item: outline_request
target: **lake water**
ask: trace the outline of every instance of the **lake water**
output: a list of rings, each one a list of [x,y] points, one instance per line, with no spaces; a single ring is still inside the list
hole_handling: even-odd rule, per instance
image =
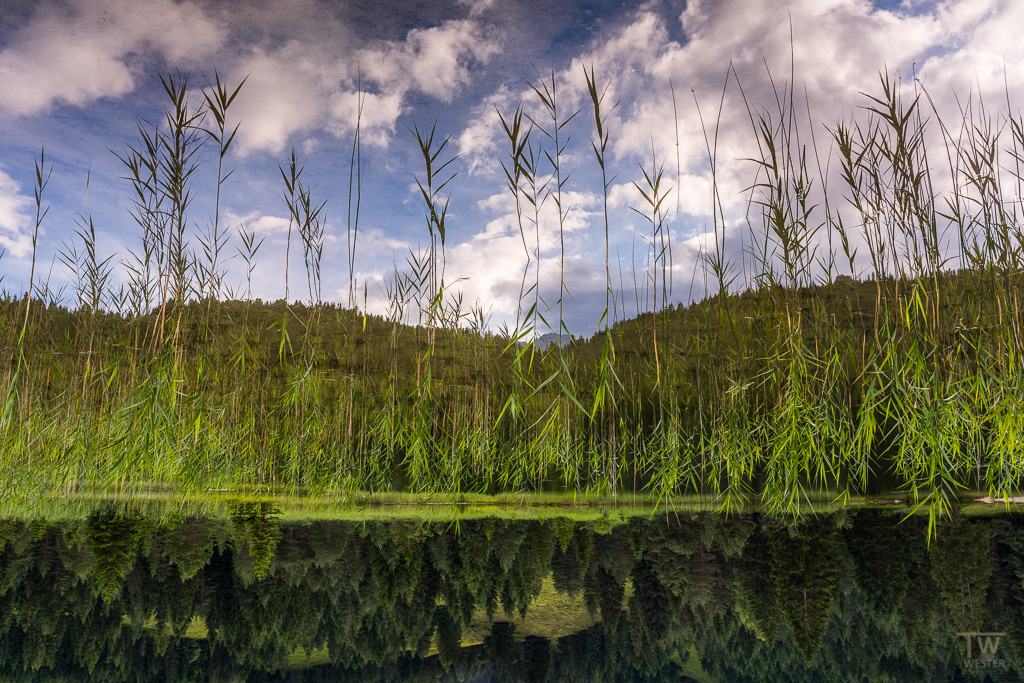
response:
[[[281,523],[267,505],[247,504],[227,516],[155,520],[117,508],[101,510],[84,519],[58,522],[0,521],[0,679],[9,680],[180,681],[515,681],[1020,681],[1024,663],[1024,516],[1004,515],[949,522],[927,543],[927,519],[865,509],[797,519],[709,514],[575,521],[564,518],[530,521],[489,518],[442,522],[394,521]]]

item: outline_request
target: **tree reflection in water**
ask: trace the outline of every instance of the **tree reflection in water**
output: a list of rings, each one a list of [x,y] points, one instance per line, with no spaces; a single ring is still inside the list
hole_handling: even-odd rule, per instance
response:
[[[14,680],[350,680],[354,681],[465,680],[597,681],[604,680],[683,680],[681,664],[694,647],[707,674],[719,681],[846,681],[1019,680],[1024,633],[1024,517],[968,519],[944,527],[929,548],[923,523],[878,511],[862,510],[798,519],[716,516],[634,518],[621,524],[487,519],[462,520],[457,532],[448,525],[405,521],[279,523],[269,505],[240,504],[228,520],[194,517],[158,522],[124,510],[105,509],[76,522],[0,521],[0,676]],[[598,625],[556,638],[520,637],[507,617],[528,615],[548,576],[556,592],[581,597]],[[966,671],[964,632],[1006,632],[982,672]],[[479,610],[494,622],[483,644],[462,647],[462,634]],[[298,649],[327,652],[330,664],[289,670],[289,659]],[[189,625],[197,616],[206,622],[208,638],[189,637]]]

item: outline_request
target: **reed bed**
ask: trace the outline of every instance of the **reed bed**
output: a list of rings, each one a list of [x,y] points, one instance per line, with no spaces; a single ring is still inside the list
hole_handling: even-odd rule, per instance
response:
[[[250,282],[262,242],[251,231],[230,235],[217,214],[232,140],[229,109],[239,88],[214,79],[201,102],[190,102],[187,74],[162,75],[168,105],[162,125],[139,121],[138,140],[117,153],[126,170],[141,247],[122,256],[98,259],[92,220],[85,213],[60,255],[73,279],[70,307],[32,275],[28,294],[5,293],[0,303],[0,457],[4,497],[80,490],[171,490],[187,496],[216,489],[334,493],[403,491],[446,493],[563,490],[615,495],[624,489],[658,498],[692,491],[727,508],[758,504],[775,511],[796,509],[817,490],[837,491],[840,500],[877,487],[897,488],[937,516],[949,512],[966,486],[1000,499],[1018,491],[1024,469],[1024,365],[1019,298],[1024,262],[1020,193],[1024,119],[992,117],[978,102],[955,127],[939,120],[922,91],[911,99],[884,73],[861,118],[833,125],[827,164],[807,154],[811,112],[800,113],[789,85],[779,85],[775,109],[749,109],[759,156],[752,160],[745,255],[726,253],[726,224],[718,197],[716,143],[711,130],[704,131],[715,186],[713,246],[701,256],[710,295],[686,305],[672,303],[672,255],[664,208],[672,202],[656,155],[638,167],[635,183],[643,202],[633,208],[648,224],[648,262],[633,294],[648,313],[623,321],[611,271],[608,234],[616,228],[605,210],[607,308],[593,339],[542,348],[531,341],[546,331],[563,336],[564,278],[554,303],[540,297],[540,206],[555,203],[560,236],[567,216],[565,151],[570,133],[587,125],[558,100],[556,78],[538,76],[531,111],[497,112],[509,141],[505,183],[516,200],[525,261],[516,328],[490,331],[480,308],[466,310],[445,270],[446,218],[455,161],[436,125],[411,129],[422,153],[421,190],[429,249],[411,254],[389,285],[390,314],[373,317],[355,308],[355,283],[350,283],[348,307],[322,301],[319,279],[326,215],[294,152],[280,168],[290,220],[288,249],[301,253],[308,304],[253,301]],[[610,103],[592,68],[587,77],[593,116],[593,147],[607,204]],[[355,274],[362,163],[357,124],[351,163],[347,269]],[[202,189],[217,199],[206,231],[192,235],[191,199]],[[247,285],[235,291],[225,285],[225,250],[233,249],[247,266]],[[42,151],[36,166],[36,237],[46,216],[47,159]],[[218,169],[215,188],[193,188],[193,171],[211,157]],[[129,275],[122,284],[113,277],[115,257]]]

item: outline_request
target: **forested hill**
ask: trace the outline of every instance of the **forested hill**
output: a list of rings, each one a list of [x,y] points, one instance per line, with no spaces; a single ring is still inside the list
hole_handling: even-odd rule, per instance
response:
[[[330,370],[392,370],[397,359],[399,372],[414,369],[416,359],[433,348],[434,356],[454,369],[471,366],[485,354],[500,370],[519,348],[528,345],[529,334],[514,344],[509,336],[493,330],[472,330],[465,325],[415,326],[327,303],[314,306],[296,303],[233,300],[169,305],[159,330],[157,312],[140,316],[69,309],[61,305],[32,303],[25,342],[27,354],[63,355],[91,347],[93,353],[125,347],[153,350],[173,345],[182,353],[213,352],[227,363],[251,353],[266,361],[285,362],[300,355],[303,349],[315,349],[314,364]],[[614,322],[610,330],[616,354],[647,356],[651,351],[656,331],[662,345],[686,356],[692,356],[703,338],[730,338],[733,344],[775,342],[798,321],[806,341],[812,343],[830,334],[852,335],[864,343],[873,343],[877,324],[898,322],[908,307],[913,308],[914,283],[859,281],[841,275],[832,283],[792,290],[775,287],[710,298],[688,304],[671,304],[660,312]],[[997,302],[992,289],[1006,289],[1004,278],[980,281],[976,274],[943,274],[938,312],[941,321],[929,321],[949,337],[999,322],[999,310],[984,301]],[[608,337],[603,330],[572,337],[545,332],[538,321],[536,354],[555,354],[560,347],[565,354],[582,361],[599,357]],[[24,322],[24,298],[0,300],[8,357]],[[729,353],[721,344],[702,350],[710,356]],[[924,289],[934,288],[934,283],[923,282]],[[531,320],[522,325],[532,332]]]

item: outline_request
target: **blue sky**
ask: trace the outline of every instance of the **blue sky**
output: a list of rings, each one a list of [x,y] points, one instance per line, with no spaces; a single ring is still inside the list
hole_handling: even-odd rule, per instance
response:
[[[238,169],[224,186],[220,220],[231,230],[250,229],[265,238],[254,273],[253,294],[268,301],[284,296],[284,249],[288,224],[278,169],[294,145],[315,198],[327,201],[322,290],[326,299],[347,302],[346,218],[357,77],[367,96],[362,118],[363,190],[354,279],[369,311],[384,312],[387,283],[409,254],[427,245],[427,230],[414,177],[423,173],[409,128],[434,124],[458,155],[450,198],[446,279],[467,310],[479,301],[493,326],[514,322],[526,258],[511,193],[505,188],[500,165],[506,153],[495,108],[509,114],[521,103],[538,118],[541,111],[526,82],[554,75],[564,112],[581,111],[567,127],[565,247],[566,321],[575,334],[591,334],[605,306],[604,232],[600,176],[590,146],[595,131],[582,68],[592,66],[616,106],[609,119],[612,276],[622,316],[650,306],[650,226],[636,210],[645,208],[634,186],[654,153],[664,166],[666,227],[671,236],[673,301],[704,295],[703,260],[712,219],[710,168],[697,108],[718,139],[718,176],[731,253],[742,283],[749,196],[756,145],[738,83],[755,111],[775,107],[768,68],[778,88],[792,74],[812,114],[801,124],[814,130],[823,162],[829,157],[827,128],[840,119],[862,116],[863,92],[878,93],[879,71],[900,72],[905,89],[926,88],[943,120],[956,119],[958,97],[982,92],[997,118],[1008,94],[1014,114],[1024,85],[1024,58],[1016,27],[1024,26],[1024,3],[1002,1],[871,3],[864,0],[754,0],[550,3],[544,0],[460,0],[433,2],[291,0],[179,2],[172,0],[7,0],[0,24],[0,237],[2,286],[14,293],[27,288],[34,214],[33,162],[43,144],[54,171],[43,201],[51,206],[38,238],[37,271],[55,288],[71,277],[54,255],[71,241],[77,216],[88,211],[98,229],[100,257],[113,256],[115,278],[124,276],[122,261],[140,247],[139,230],[129,215],[130,188],[114,152],[136,142],[137,119],[157,120],[164,106],[158,74],[167,69],[190,72],[194,98],[216,70],[230,85],[249,77],[229,115],[241,127],[227,163]],[[539,250],[530,227],[526,248],[534,253],[526,278],[532,283],[539,252],[542,297],[550,304],[558,298],[561,254],[557,210],[549,200],[541,213]],[[198,232],[212,217],[215,155],[209,147],[194,183],[190,220]],[[227,261],[227,284],[242,289],[246,275],[238,257]],[[240,241],[233,235],[222,258],[231,257]],[[292,273],[302,270],[301,256],[292,250]],[[308,298],[304,286],[292,286],[291,298]],[[63,300],[75,306],[72,284]]]

